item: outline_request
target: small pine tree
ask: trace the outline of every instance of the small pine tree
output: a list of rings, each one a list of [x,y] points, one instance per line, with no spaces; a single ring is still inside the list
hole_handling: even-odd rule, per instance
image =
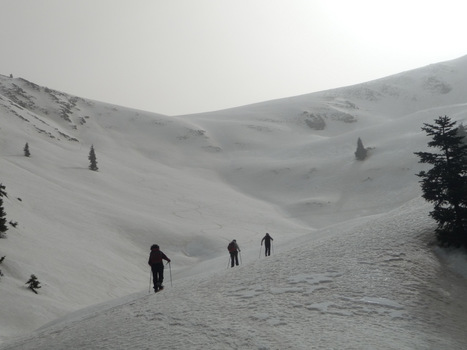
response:
[[[93,145],[91,145],[91,146],[88,158],[90,162],[89,169],[95,171],[99,170],[98,169],[97,164],[97,160],[95,152]]]
[[[37,289],[41,288],[40,283],[37,278],[34,274],[31,274],[30,279],[25,283],[28,284],[28,288],[32,290],[35,294],[38,294],[36,290]]]
[[[467,161],[467,145],[462,142],[463,136],[459,136],[459,130],[455,126],[456,122],[446,116],[437,118],[434,125],[424,123],[423,129],[432,139],[427,145],[438,149],[439,153],[421,152],[414,152],[420,158],[419,163],[431,164],[433,167],[427,171],[422,171],[417,174],[421,179],[421,185],[424,199],[434,204],[434,209],[429,214],[438,224],[436,231],[438,242],[444,246],[462,246],[467,247]]]
[[[4,256],[0,258],[0,264],[3,262],[6,256]],[[0,271],[0,277],[4,276],[3,275],[3,273],[1,269]]]
[[[7,197],[7,196],[4,185],[0,184],[0,238],[4,237],[5,233],[8,229],[7,225],[5,224],[7,223],[6,214],[3,207],[3,197]]]
[[[361,138],[359,136],[357,143],[357,148],[355,154],[356,159],[362,161],[367,157],[367,149],[364,148]]]
[[[0,197],[7,197],[8,199],[7,193],[5,189],[5,186],[0,183]]]
[[[24,156],[29,157],[30,157],[30,155],[29,146],[27,142],[24,147]]]

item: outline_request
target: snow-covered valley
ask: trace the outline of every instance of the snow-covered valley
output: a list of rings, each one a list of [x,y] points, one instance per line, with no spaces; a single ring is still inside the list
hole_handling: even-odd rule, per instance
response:
[[[283,349],[464,349],[467,343],[466,257],[437,249],[433,244],[434,223],[427,217],[431,207],[421,199],[417,173],[422,168],[413,152],[426,149],[427,138],[420,128],[442,114],[464,124],[467,116],[467,56],[363,84],[227,110],[186,116],[170,117],[73,97],[25,81],[0,76],[0,183],[6,186],[5,210],[9,220],[18,222],[0,242],[0,257],[5,255],[0,282],[0,339],[4,349]],[[146,260],[152,243],[157,243],[171,259],[172,282],[166,267],[166,290],[158,294],[148,293],[149,271]],[[234,238],[241,244],[242,265],[228,269],[227,243]],[[262,257],[260,242],[266,231],[274,237],[274,250],[271,257]],[[359,136],[369,150],[369,158],[357,162],[354,153]],[[37,296],[24,286],[31,273],[37,275],[42,284]],[[87,157],[91,144],[96,148],[99,172],[89,171]],[[32,151],[29,159],[21,153],[26,141]]]

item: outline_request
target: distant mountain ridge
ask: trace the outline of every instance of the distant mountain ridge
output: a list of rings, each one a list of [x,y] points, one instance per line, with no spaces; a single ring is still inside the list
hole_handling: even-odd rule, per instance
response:
[[[308,126],[314,129],[323,130],[326,119],[342,121],[350,123],[358,120],[353,112],[360,109],[360,103],[375,102],[384,103],[389,100],[404,102],[404,106],[410,108],[399,111],[396,104],[392,106],[399,113],[407,114],[420,110],[442,105],[449,105],[465,103],[464,93],[467,89],[467,55],[455,60],[434,64],[421,68],[368,82],[285,99],[262,102],[256,104],[219,111],[206,113],[197,113],[203,115],[230,114],[229,111],[241,111],[246,108],[255,111],[259,108],[264,109],[270,104],[284,103],[296,108],[303,106],[301,115]],[[66,94],[59,91],[40,86],[21,78],[10,78],[6,76],[0,75],[0,93],[2,97],[3,107],[9,109],[13,114],[17,114],[19,109],[24,109],[34,114],[36,118],[40,118],[42,124],[55,123],[66,129],[76,130],[91,117],[81,112],[80,103],[91,107],[98,102]],[[122,107],[104,104],[111,111]],[[37,127],[39,132],[50,132],[43,129]],[[76,141],[75,136],[64,136]],[[308,103],[311,107],[304,107]]]
[[[135,110],[80,98],[37,85],[21,78],[0,77],[0,108],[17,126],[16,133],[26,130],[40,134],[42,139],[77,142],[87,146],[95,144],[100,152],[105,152],[108,146],[99,144],[100,135],[105,132],[112,140],[112,135],[117,135],[120,148],[128,142],[150,159],[170,165],[183,166],[196,166],[200,163],[218,162],[229,156],[240,163],[247,151],[266,157],[276,157],[285,164],[294,159],[300,159],[301,174],[315,173],[316,167],[310,165],[309,170],[305,169],[306,158],[328,141],[340,148],[335,154],[351,161],[357,138],[361,137],[365,145],[375,149],[373,155],[384,149],[377,143],[394,141],[399,135],[385,133],[373,140],[372,128],[383,127],[389,131],[391,126],[401,129],[423,138],[419,127],[440,115],[449,114],[452,118],[461,122],[465,119],[467,82],[467,55],[455,60],[439,63],[361,84],[219,111],[174,117]],[[256,193],[253,180],[252,186],[242,190],[283,206],[282,199],[271,199],[272,190],[267,193]],[[233,174],[237,172],[222,167],[214,170],[221,173],[236,187],[241,187]],[[234,167],[243,171],[250,165],[240,164]],[[405,161],[413,164],[415,158],[408,153],[410,160]],[[293,202],[301,202],[305,198],[295,198]],[[309,191],[304,190],[299,195],[306,195]],[[291,133],[296,133],[295,137],[289,137]],[[282,171],[271,169],[276,173]]]
[[[243,164],[243,156],[249,152],[275,158],[286,164],[293,159],[299,159],[302,175],[316,173],[316,169],[306,157],[318,154],[314,151],[324,146],[321,155],[327,155],[326,142],[340,146],[334,155],[353,162],[353,153],[357,138],[361,137],[365,145],[375,149],[374,156],[385,148],[380,142],[394,142],[399,135],[383,133],[374,140],[372,128],[382,127],[389,131],[392,126],[423,138],[419,127],[441,114],[447,114],[461,122],[465,119],[467,82],[467,55],[455,60],[439,63],[361,84],[219,111],[176,117],[171,117],[88,100],[37,85],[21,78],[0,77],[0,109],[16,127],[15,132],[19,134],[27,130],[22,139],[26,142],[31,132],[38,133],[43,140],[77,142],[84,146],[96,145],[99,152],[106,152],[108,145],[98,143],[118,137],[109,143],[120,143],[110,147],[122,147],[128,143],[150,159],[170,165],[183,166],[196,166],[200,163],[221,162],[227,157],[234,159],[235,166],[240,172],[229,167],[216,169],[235,186],[242,188],[234,175],[245,171],[250,165]],[[265,193],[256,193],[253,179],[251,186],[242,190],[286,207],[292,203],[284,203],[282,198],[271,198],[274,189]],[[316,191],[299,190],[299,197],[292,200],[295,204],[316,196]],[[414,164],[415,158],[408,152],[403,156],[411,158],[405,162]],[[272,172],[279,173],[281,168],[298,169],[284,164]],[[306,161],[310,163],[309,169],[305,169]],[[110,137],[102,138],[102,133]],[[281,180],[274,186],[280,186]]]

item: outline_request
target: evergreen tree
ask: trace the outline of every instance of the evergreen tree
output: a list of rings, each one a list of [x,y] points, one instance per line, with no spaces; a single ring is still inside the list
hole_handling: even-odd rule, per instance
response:
[[[91,145],[91,146],[88,158],[90,162],[89,169],[95,171],[99,170],[98,169],[97,164],[97,159],[95,153],[95,151],[93,145]]]
[[[7,193],[5,189],[5,186],[0,183],[0,197],[7,197],[8,199]]]
[[[28,288],[32,290],[35,294],[38,294],[36,290],[37,289],[41,288],[40,283],[37,278],[33,273],[30,277],[30,279],[25,283],[28,284]]]
[[[422,129],[433,139],[427,143],[429,147],[437,148],[440,153],[414,152],[420,158],[419,163],[427,163],[433,166],[429,171],[422,171],[417,174],[422,180],[420,181],[424,198],[429,202],[434,203],[434,209],[429,214],[438,224],[436,231],[437,239],[441,245],[446,246],[467,247],[467,162],[467,145],[462,142],[463,136],[459,136],[458,130],[455,126],[456,122],[451,121],[449,117],[445,116],[436,118],[434,125],[424,123]]]
[[[367,149],[364,148],[363,143],[360,137],[359,136],[357,143],[357,148],[355,154],[356,159],[359,160],[363,161],[367,156]]]
[[[0,183],[0,238],[3,237],[8,228],[6,224],[7,220],[6,218],[6,214],[3,207],[3,198],[1,197],[7,197],[6,191],[5,190],[5,186]]]
[[[4,256],[0,258],[0,264],[3,262],[6,256]],[[0,272],[0,279],[3,275],[3,273],[1,269]]]
[[[24,147],[24,154],[26,157],[30,157],[30,155],[29,146],[27,142]]]

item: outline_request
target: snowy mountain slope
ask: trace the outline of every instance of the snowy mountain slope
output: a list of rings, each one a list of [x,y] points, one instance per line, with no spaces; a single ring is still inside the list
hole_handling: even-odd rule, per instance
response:
[[[138,293],[120,300],[120,306],[110,302],[106,309],[82,310],[55,322],[4,348],[9,350],[23,349],[148,349],[280,349],[463,349],[467,343],[465,293],[467,281],[443,266],[426,243],[427,231],[431,230],[432,224],[426,217],[427,205],[418,199],[384,215],[329,228],[320,240],[308,235],[291,243],[288,248],[277,251],[271,257],[258,259],[239,268],[207,273],[175,281],[173,286],[157,294]],[[224,259],[218,258],[211,263],[222,265]],[[243,251],[244,255],[251,255],[254,251]]]
[[[420,197],[416,174],[421,168],[412,152],[425,149],[427,140],[419,127],[440,115],[446,114],[461,122],[466,118],[466,57],[459,59],[359,85],[211,113],[171,117],[81,99],[35,85],[21,79],[0,78],[0,183],[6,185],[9,196],[4,203],[8,218],[20,224],[8,231],[8,238],[0,241],[0,256],[8,256],[0,268],[5,275],[0,282],[0,339],[29,331],[73,310],[139,291],[148,284],[147,255],[149,245],[157,242],[172,259],[174,278],[179,284],[186,275],[225,268],[226,241],[236,237],[244,249],[244,265],[255,263],[259,239],[269,230],[280,244],[276,248],[279,253],[289,241],[293,250],[295,238],[308,234],[304,239],[310,250],[317,249],[307,240],[326,239],[337,232],[326,227],[338,223],[346,225],[387,213]],[[365,162],[354,161],[357,137],[373,149]],[[37,274],[43,286],[37,297],[23,286],[31,273]],[[96,148],[99,172],[89,172],[87,157],[91,143]],[[28,159],[21,154],[26,141],[33,155]]]
[[[375,201],[384,206],[391,203],[393,208],[419,195],[419,186],[412,175],[421,169],[412,150],[425,148],[426,137],[420,129],[424,122],[432,122],[437,116],[446,114],[460,122],[465,121],[467,108],[465,94],[467,86],[467,56],[456,60],[430,66],[367,83],[308,95],[257,104],[224,111],[188,116],[206,129],[215,130],[221,147],[230,149],[231,164],[223,171],[224,176],[239,189],[278,205],[290,215],[314,227],[320,227],[336,220],[336,211],[343,220],[356,216],[379,212],[380,205],[374,206]],[[358,137],[362,138],[365,146],[371,148],[370,159],[364,163],[355,162],[353,157]],[[256,162],[257,156],[269,162]],[[360,199],[364,202],[358,205],[353,202]],[[392,187],[388,198],[388,185]],[[265,185],[256,186],[260,182]]]
[[[88,101],[78,100],[66,121],[51,112],[38,114],[31,111],[47,110],[47,105],[35,105],[47,98],[39,97],[35,88],[30,94],[22,93],[27,109],[3,95],[1,101],[1,181],[6,187],[9,196],[4,203],[8,219],[20,223],[16,228],[10,228],[7,239],[2,241],[0,256],[7,256],[1,268],[5,275],[0,284],[1,296],[10,302],[1,310],[0,324],[3,334],[33,329],[69,311],[136,291],[146,284],[146,263],[148,247],[157,240],[177,262],[174,266],[174,273],[211,256],[222,254],[227,241],[240,231],[244,237],[262,232],[270,225],[295,234],[306,232],[303,228],[281,217],[273,206],[232,190],[208,167],[186,171],[185,160],[198,157],[200,166],[213,155],[206,138],[199,135],[190,123],[175,119]],[[31,273],[36,274],[44,286],[37,299],[23,286]],[[97,173],[89,171],[87,157],[91,143],[95,145],[100,169]],[[20,79],[7,80],[2,85],[20,84],[23,92],[30,86]],[[32,156],[28,158],[21,156],[25,141],[29,143]],[[27,312],[22,306],[23,302],[30,306]],[[22,314],[12,321],[11,315]],[[33,305],[39,300],[37,311]]]

